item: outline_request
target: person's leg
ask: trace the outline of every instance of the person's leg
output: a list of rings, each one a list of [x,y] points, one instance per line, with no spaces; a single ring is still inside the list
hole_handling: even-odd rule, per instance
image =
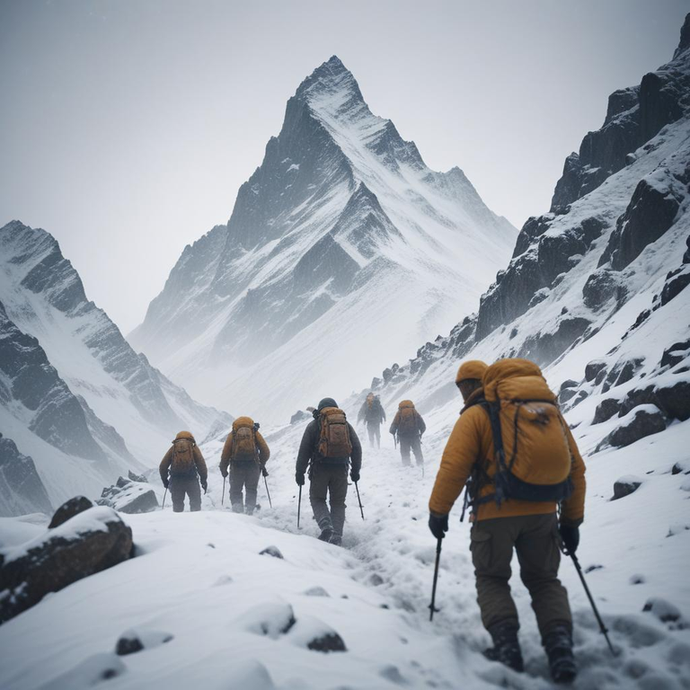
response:
[[[322,536],[329,538],[332,534],[333,530],[332,518],[326,502],[329,480],[329,476],[326,466],[315,464],[311,469],[309,495],[314,517],[319,527],[322,531]]]
[[[409,437],[399,436],[399,441],[401,456],[402,463],[404,466],[408,466],[411,464],[410,459],[410,441]]]
[[[184,512],[185,493],[186,495],[184,481],[179,478],[171,477],[169,485],[173,508],[173,512]]]
[[[195,512],[201,510],[201,493],[200,484],[198,478],[194,477],[186,480],[186,490],[189,497],[190,511]]]
[[[257,489],[260,476],[260,471],[258,463],[252,462],[250,466],[247,467],[245,474],[245,489],[246,493],[245,506],[246,513],[250,515],[253,514],[257,500]]]
[[[375,426],[372,424],[367,424],[367,427],[369,442],[370,447],[374,447],[375,439]]]
[[[424,464],[424,460],[422,451],[421,446],[421,440],[419,436],[411,438],[411,446],[417,465],[420,466]]]
[[[346,504],[345,502],[348,489],[348,471],[347,464],[343,466],[334,466],[330,473],[329,491],[330,509],[332,519],[334,538],[338,543],[342,538],[346,512]]]
[[[230,463],[230,471],[229,475],[230,483],[230,498],[233,512],[240,513],[244,512],[243,497],[244,471],[239,462],[235,461]]]
[[[377,448],[380,449],[381,441],[380,424],[377,423],[375,426],[375,436]]]

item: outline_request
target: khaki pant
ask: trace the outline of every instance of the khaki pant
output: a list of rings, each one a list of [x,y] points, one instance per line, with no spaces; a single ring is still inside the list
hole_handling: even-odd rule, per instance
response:
[[[411,464],[410,459],[410,452],[412,449],[417,465],[423,465],[424,461],[421,446],[421,438],[417,435],[412,436],[398,436],[402,461],[403,465],[408,466]]]
[[[179,476],[171,475],[169,486],[174,512],[184,512],[185,496],[189,496],[190,511],[201,511],[201,495],[200,486],[198,478],[196,474],[192,476]]]
[[[372,447],[376,446],[380,449],[380,424],[377,422],[367,423],[368,436],[371,448]]]
[[[230,486],[229,493],[233,511],[239,513],[246,511],[248,514],[252,514],[256,506],[257,496],[257,490],[260,474],[260,469],[258,463],[254,460],[235,460],[230,463],[230,469],[229,476]],[[243,497],[243,488],[246,495],[246,501]]]
[[[348,465],[344,463],[330,464],[322,462],[312,465],[310,473],[310,487],[309,494],[314,516],[321,530],[330,529],[337,535],[342,536],[345,519],[345,513],[346,507],[345,500],[348,488]],[[330,511],[326,502],[327,494],[330,499]]]
[[[485,628],[489,631],[497,625],[511,621],[518,627],[518,614],[510,592],[511,562],[514,548],[517,553],[521,578],[531,597],[532,605],[542,637],[557,624],[565,624],[572,629],[572,618],[566,591],[557,577],[560,559],[557,518],[555,513],[551,514],[486,519],[474,524],[471,531],[471,549],[476,578],[477,598]]]

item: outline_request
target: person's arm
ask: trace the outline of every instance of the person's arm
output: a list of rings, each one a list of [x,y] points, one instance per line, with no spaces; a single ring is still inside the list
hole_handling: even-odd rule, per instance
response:
[[[259,462],[261,467],[264,468],[270,456],[270,450],[265,440],[258,430],[256,433],[256,440],[259,456]]]
[[[584,521],[584,511],[586,488],[586,483],[585,474],[586,468],[574,438],[567,424],[563,423],[572,456],[571,480],[573,485],[573,491],[570,497],[562,503],[562,509],[560,519],[560,524],[572,527],[577,527]]]
[[[366,400],[360,409],[357,418],[357,423],[361,423],[365,418],[366,410]]]
[[[193,449],[194,460],[196,465],[197,471],[199,475],[200,481],[203,486],[207,486],[207,480],[208,472],[205,460],[198,446],[195,445]]]
[[[227,477],[228,473],[228,468],[230,460],[231,455],[232,443],[232,437],[233,435],[231,431],[227,437],[221,454],[221,458],[219,466],[220,471],[223,477]]]
[[[168,473],[172,460],[173,450],[172,446],[166,453],[163,458],[159,466],[159,470],[160,476],[163,484],[167,489],[168,481]]]
[[[486,414],[481,408],[473,408],[462,415],[457,421],[445,447],[429,503],[429,508],[432,515],[439,517],[447,515],[450,511],[463,489],[481,452],[481,439],[482,425],[490,423]]]
[[[351,459],[351,474],[353,478],[356,476],[358,482],[361,469],[362,457],[362,446],[357,434],[353,427],[348,423],[352,448],[350,459]]]
[[[418,429],[420,436],[425,433],[426,429],[426,425],[424,420],[422,416],[418,413]]]
[[[296,474],[303,476],[306,471],[314,449],[315,443],[315,431],[318,425],[318,421],[314,420],[308,424],[304,432],[301,442],[296,463]]]
[[[395,416],[391,425],[390,430],[389,430],[391,434],[395,434],[397,432],[400,420],[400,411],[398,411]]]

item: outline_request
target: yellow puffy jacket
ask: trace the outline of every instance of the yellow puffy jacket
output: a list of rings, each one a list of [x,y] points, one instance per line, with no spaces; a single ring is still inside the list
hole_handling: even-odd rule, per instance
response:
[[[465,409],[456,423],[446,445],[429,503],[429,510],[436,515],[445,515],[449,513],[477,464],[482,468],[489,480],[480,488],[479,497],[493,493],[493,486],[490,482],[496,471],[492,431],[488,413],[479,405],[471,405]],[[490,401],[496,400],[499,387],[501,398],[512,397],[523,399],[555,400],[538,367],[527,360],[507,359],[501,360],[490,367],[483,380],[485,398]],[[586,487],[584,463],[568,425],[563,424],[572,457],[571,480],[573,484],[573,493],[562,505],[561,523],[577,526],[582,522],[584,515],[584,503]],[[552,513],[556,511],[556,502],[534,502],[509,499],[498,506],[493,500],[478,506],[476,519],[481,520],[496,518]]]

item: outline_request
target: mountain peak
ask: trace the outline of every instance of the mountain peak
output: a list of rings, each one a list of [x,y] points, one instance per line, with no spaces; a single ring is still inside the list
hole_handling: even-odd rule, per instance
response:
[[[333,55],[329,60],[323,63],[313,71],[311,75],[306,78],[297,89],[296,96],[305,100],[311,104],[321,100],[330,100],[335,99],[342,103],[363,103],[363,98],[357,82],[352,74],[337,56]]]

